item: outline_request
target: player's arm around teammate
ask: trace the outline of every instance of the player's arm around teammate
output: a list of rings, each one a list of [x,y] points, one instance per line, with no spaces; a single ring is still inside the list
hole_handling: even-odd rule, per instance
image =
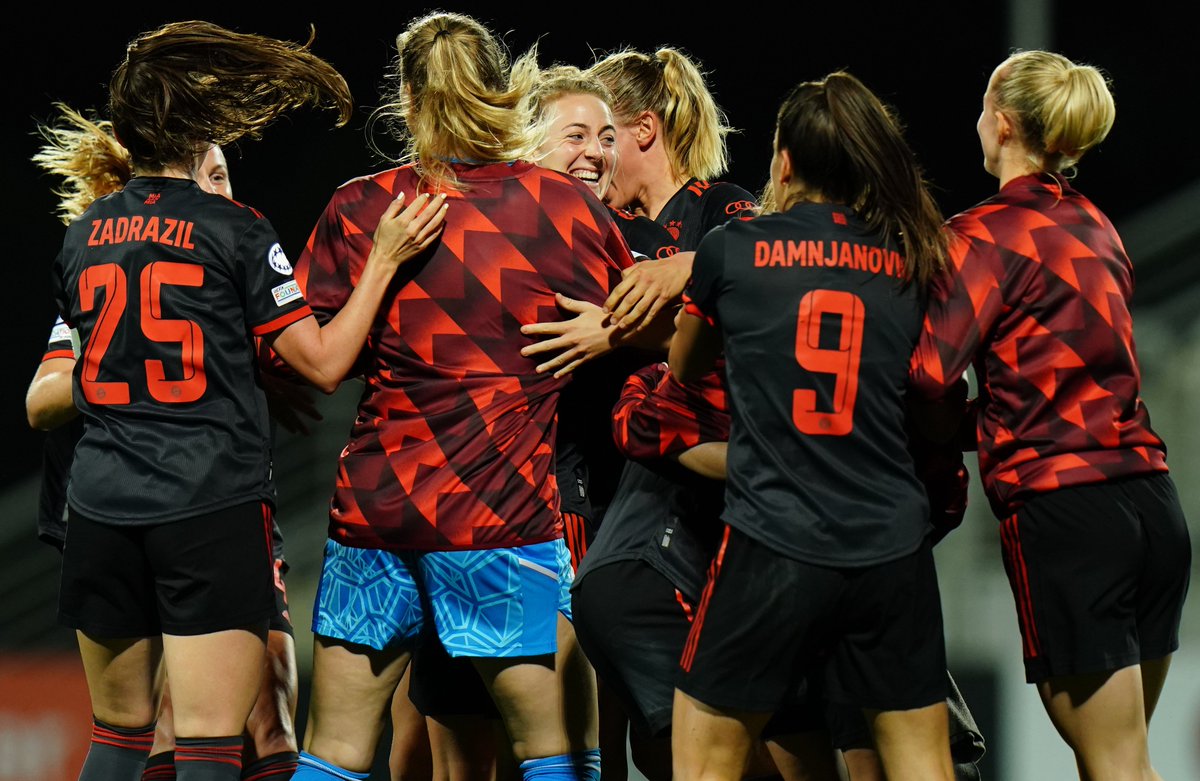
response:
[[[538,72],[531,56],[511,66],[494,36],[475,20],[456,14],[433,14],[415,21],[398,37],[397,94],[379,113],[401,125],[415,163],[349,182],[335,193],[300,263],[308,294],[320,310],[338,311],[370,238],[359,228],[391,193],[430,182],[449,195],[457,211],[445,235],[396,290],[369,354],[368,387],[340,463],[314,629],[316,636],[313,706],[297,779],[366,772],[376,749],[381,720],[421,626],[431,621],[450,655],[472,660],[502,715],[525,775],[589,774],[598,769],[594,750],[571,753],[553,661],[559,609],[569,577],[552,479],[554,412],[561,381],[538,376],[520,352],[519,327],[553,304],[554,290],[599,302],[631,259],[611,220],[579,180],[523,162],[536,149],[520,102]],[[365,618],[339,595],[368,591],[379,608]],[[477,582],[465,599],[460,590],[465,577]],[[529,403],[514,404],[516,391]]]
[[[675,704],[673,743],[675,776],[680,779],[734,779],[740,775],[746,755],[793,675],[813,670],[815,644],[830,649],[826,687],[831,698],[863,707],[890,780],[953,779],[945,702],[945,659],[936,581],[928,540],[928,504],[902,444],[907,358],[921,329],[918,290],[926,285],[945,257],[941,220],[912,154],[886,107],[854,77],[839,73],[795,87],[779,110],[770,178],[781,212],[711,232],[699,249],[669,361],[682,381],[697,374],[723,344],[734,411],[729,450],[725,536],[684,652]],[[862,496],[846,467],[867,458],[888,488],[874,498]],[[803,609],[780,596],[801,588],[813,596]],[[833,391],[813,379],[826,372],[838,375]],[[826,328],[840,333],[835,347],[826,348]],[[835,615],[838,628],[826,636],[820,628]],[[855,507],[836,510],[852,495]]]
[[[161,653],[172,684],[179,778],[235,778],[241,764],[241,734],[263,674],[267,614],[273,609],[267,527],[273,495],[262,445],[266,436],[248,408],[264,409],[251,381],[253,352],[244,337],[248,328],[266,336],[301,326],[308,307],[284,285],[269,290],[269,274],[291,275],[271,228],[256,212],[201,193],[194,183],[201,160],[213,142],[230,142],[255,131],[292,106],[328,101],[348,117],[350,99],[343,80],[332,68],[300,47],[199,22],[173,24],[136,38],[110,83],[110,111],[116,133],[129,151],[137,178],[118,194],[100,201],[70,227],[55,269],[56,293],[64,320],[80,329],[83,360],[75,382],[87,422],[72,472],[71,531],[64,555],[61,618],[77,630],[97,724],[82,779],[129,779],[140,773],[154,715],[153,672]],[[366,331],[350,322],[321,339],[297,340],[290,356],[308,362],[308,376],[318,380],[342,367],[336,348],[356,350]],[[243,416],[225,447],[206,447],[205,437],[223,430],[214,405]],[[416,251],[408,239],[390,243],[376,265],[387,275]],[[182,345],[183,378],[163,360],[140,360],[147,353],[178,361],[181,355],[151,345]],[[146,441],[161,447],[155,468],[146,468]],[[141,307],[125,310],[127,278]],[[175,492],[201,497],[179,507]],[[404,227],[386,229],[401,234],[419,215],[407,214]],[[200,458],[201,468],[181,466],[180,459]],[[230,596],[241,586],[246,586],[244,602]],[[163,317],[183,310],[189,322]],[[182,599],[174,590],[198,585]],[[172,100],[172,111],[164,111],[158,100]],[[153,575],[145,571],[147,558],[156,562]],[[368,293],[359,307],[373,306]],[[187,417],[187,435],[177,425]]]

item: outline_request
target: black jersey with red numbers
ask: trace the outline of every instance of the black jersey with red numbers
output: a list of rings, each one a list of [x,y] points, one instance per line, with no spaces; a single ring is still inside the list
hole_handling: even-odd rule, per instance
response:
[[[643,560],[665,577],[692,603],[698,602],[708,565],[716,551],[721,531],[724,482],[703,477],[679,465],[673,457],[701,443],[728,441],[729,419],[723,373],[720,368],[685,386],[677,381],[662,362],[640,369],[628,378],[613,413],[612,435],[622,453],[631,460],[623,470],[618,490],[576,579],[580,581],[593,569],[621,560]]]
[[[746,219],[755,215],[758,208],[753,196],[749,192],[734,184],[723,182],[712,183],[695,179],[691,179],[671,198],[655,218],[656,222],[667,230],[679,251],[694,251],[706,234],[714,228],[734,219]]]
[[[533,341],[519,332],[521,325],[561,318],[554,293],[600,304],[633,260],[608,211],[578,179],[521,162],[454,168],[463,189],[449,191],[449,210],[443,235],[427,253],[401,268],[372,328],[361,365],[366,384],[348,443],[341,454],[331,510],[330,536],[354,547],[425,550],[483,549],[533,544],[562,536],[553,466],[556,404],[565,381],[534,373],[538,361],[520,356],[520,349]],[[345,304],[364,265],[379,216],[401,191],[411,200],[421,189],[417,171],[407,166],[351,181],[339,188],[316,227],[297,266],[301,283],[318,316],[330,316]]]
[[[1058,178],[1026,175],[1007,183],[998,194],[950,220],[952,272],[938,279],[931,296],[925,326],[913,360],[912,377],[916,392],[937,399],[973,361],[983,392],[977,422],[980,470],[987,494],[997,515],[1005,518],[1033,494],[1125,476],[1167,471],[1164,443],[1150,427],[1149,415],[1140,397],[1140,375],[1134,347],[1129,306],[1133,290],[1133,269],[1113,225],[1089,200]]]
[[[255,499],[273,503],[266,404],[255,378],[256,365],[252,337],[277,331],[310,314],[273,228],[258,212],[217,195],[206,194],[191,180],[137,176],[120,192],[100,199],[70,225],[54,270],[55,293],[64,320],[79,331],[83,350],[75,369],[74,396],[86,422],[71,471],[68,503],[90,519],[113,524],[150,524],[196,516]]]
[[[903,282],[904,260],[896,248],[876,235],[851,211],[838,205],[802,203],[786,212],[729,224],[705,238],[698,252],[685,300],[688,310],[722,330],[732,417],[725,519],[731,525],[788,557],[819,566],[871,566],[915,552],[929,531],[927,500],[906,446],[904,400],[910,355],[919,333],[922,311],[915,286]]]

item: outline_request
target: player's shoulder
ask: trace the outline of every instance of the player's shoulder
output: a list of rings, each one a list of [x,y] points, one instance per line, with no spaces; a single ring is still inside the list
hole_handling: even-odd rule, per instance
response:
[[[579,198],[597,210],[610,211],[602,205],[589,186],[578,178],[569,174],[540,166],[530,164],[527,169],[522,165],[518,170],[518,175],[524,178],[539,180],[541,193],[538,200],[543,202],[547,197],[556,198]],[[552,185],[547,189],[546,184]]]
[[[223,196],[204,193],[210,198],[215,199],[206,205],[211,206],[226,213],[232,219],[236,219],[248,223],[252,223],[266,219],[265,215],[255,207]]]
[[[700,199],[706,202],[716,202],[731,205],[735,205],[745,209],[757,209],[757,204],[753,195],[743,187],[730,182],[720,181],[716,182],[697,182],[705,187],[700,194]]]
[[[750,237],[759,238],[763,236],[787,230],[793,221],[788,213],[781,213],[759,214],[755,206],[755,211],[723,223],[714,228],[706,237],[716,236],[733,237],[740,239]]]
[[[344,182],[335,189],[332,199],[332,203],[344,205],[377,198],[394,197],[401,192],[411,193],[418,188],[421,178],[414,164],[406,164],[354,177]]]

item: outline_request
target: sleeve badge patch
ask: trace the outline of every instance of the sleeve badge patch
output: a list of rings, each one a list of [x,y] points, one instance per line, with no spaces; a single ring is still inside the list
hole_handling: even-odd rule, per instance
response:
[[[302,293],[299,284],[294,280],[289,281],[271,289],[271,291],[278,308],[296,299],[301,297]]]
[[[293,269],[284,251],[279,243],[275,243],[270,249],[268,255],[268,263],[272,269],[281,274],[286,275],[292,275]]]

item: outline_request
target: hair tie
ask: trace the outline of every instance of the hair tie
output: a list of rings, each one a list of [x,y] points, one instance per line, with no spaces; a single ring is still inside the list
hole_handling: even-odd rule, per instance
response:
[[[435,42],[440,38],[444,36],[449,36],[451,33],[450,29],[444,28],[436,32],[433,39]]]

